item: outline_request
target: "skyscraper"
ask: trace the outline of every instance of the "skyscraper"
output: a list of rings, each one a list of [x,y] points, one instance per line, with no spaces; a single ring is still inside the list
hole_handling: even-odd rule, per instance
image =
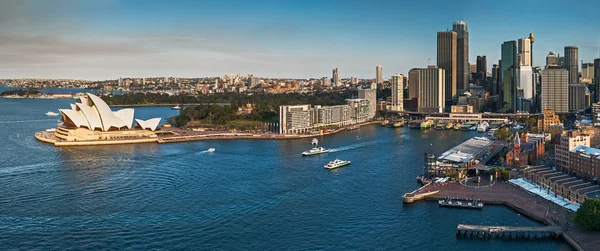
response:
[[[518,63],[517,60],[517,44],[515,40],[504,42],[501,47],[501,65],[502,93],[503,107],[509,110],[516,111],[516,98],[517,86],[516,75],[515,71]]]
[[[451,105],[453,97],[455,97],[457,89],[457,82],[456,84],[457,76],[457,33],[453,31],[448,31],[444,32],[437,32],[437,66],[445,71],[446,76],[445,77],[446,81],[445,86],[445,98],[446,105]]]
[[[588,89],[586,84],[570,84],[569,87],[569,104],[568,106],[570,111],[581,111],[585,109],[590,106],[590,93]]]
[[[568,71],[564,69],[559,66],[553,66],[551,65],[542,71],[542,79],[541,106],[541,110],[552,109],[556,112],[561,113],[568,112],[568,100],[569,94],[568,76]]]
[[[566,46],[564,49],[564,67],[569,73],[569,84],[573,84],[578,83],[578,47],[576,46]]]
[[[595,95],[595,100],[593,101],[597,102],[600,101],[600,62],[600,58],[596,58],[595,60],[594,58],[594,83],[596,92]]]
[[[376,84],[382,84],[383,82],[383,67],[381,65],[377,65],[379,66],[376,66]]]
[[[490,95],[494,96],[499,94],[499,90],[500,74],[500,69],[499,64],[493,64],[492,73],[492,90],[490,93]]]
[[[333,82],[334,86],[339,86],[341,84],[340,81],[338,72],[338,68],[337,67],[333,69]]]
[[[418,70],[419,87],[418,102],[418,112],[435,112],[440,113],[444,111],[445,105],[444,101],[445,93],[445,73],[443,69],[439,68],[423,68]]]
[[[403,89],[404,75],[400,74],[396,75],[392,75],[392,99],[391,110],[394,111],[403,111]]]
[[[487,72],[487,63],[486,56],[477,56],[476,67],[477,65],[477,72],[480,73],[484,73],[484,76]]]
[[[518,50],[519,60],[520,65],[525,66],[532,66],[531,61],[531,40],[528,38],[520,38],[518,41]]]
[[[549,53],[546,58],[546,68],[551,65],[558,66],[560,66],[561,65],[558,57],[554,52],[549,52]]]
[[[468,31],[468,27],[466,22],[462,21],[457,21],[453,23],[453,29],[451,29],[457,33],[457,78],[456,76],[457,85],[456,83],[457,93],[462,93],[468,88],[469,84],[469,52]]]
[[[533,33],[531,33],[529,34],[530,46],[530,66],[533,66],[533,43],[535,42],[535,38]]]
[[[583,61],[581,67],[582,65],[581,79],[585,79],[589,81],[590,80],[594,79],[594,64],[592,63],[583,63]],[[581,80],[580,81],[581,83]]]
[[[420,86],[419,75],[420,69],[416,68],[414,68],[410,70],[408,74],[409,78],[409,94],[409,99],[418,99],[419,95],[419,84]]]

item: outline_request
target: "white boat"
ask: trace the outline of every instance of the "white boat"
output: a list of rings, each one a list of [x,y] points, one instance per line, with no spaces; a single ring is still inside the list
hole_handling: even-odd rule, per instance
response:
[[[215,152],[215,148],[210,148],[206,151],[210,153]]]
[[[337,168],[351,164],[351,161],[346,161],[337,159],[333,161],[330,161],[326,166],[325,164],[324,168],[329,169],[333,169]]]
[[[305,156],[315,155],[320,154],[327,153],[331,150],[330,149],[326,149],[322,147],[317,147],[319,148],[313,148],[307,151],[302,152],[302,155]]]
[[[181,110],[182,109],[180,105],[175,105],[177,106],[170,108],[173,110]]]
[[[55,112],[49,111],[48,112],[44,114],[47,116],[58,116],[59,114]]]
[[[481,132],[486,132],[489,126],[490,125],[486,122],[484,121],[480,123],[477,127],[477,131],[483,133]]]

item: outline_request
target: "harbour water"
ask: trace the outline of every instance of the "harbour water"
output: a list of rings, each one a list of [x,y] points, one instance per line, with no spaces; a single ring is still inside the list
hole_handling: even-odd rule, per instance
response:
[[[435,202],[420,202],[408,205],[402,203],[401,195],[418,187],[414,177],[422,173],[423,151],[431,150],[439,153],[477,134],[473,132],[381,128],[375,125],[320,138],[320,146],[333,149],[331,153],[303,158],[300,153],[310,148],[311,139],[277,141],[251,140],[207,141],[170,144],[148,144],[92,147],[59,148],[36,141],[33,137],[34,132],[54,127],[58,118],[44,116],[45,111],[68,107],[69,100],[0,99],[0,217],[0,246],[4,250],[92,250],[111,249],[148,250],[153,249],[186,250],[391,250],[570,250],[562,240],[518,241],[457,239],[455,233],[458,223],[527,226],[540,225],[502,206],[487,206],[482,210],[440,208]],[[167,107],[136,107],[136,118],[170,117],[178,113]],[[323,165],[336,158],[353,161],[350,166],[332,171],[323,169]],[[209,148],[216,148],[214,153],[205,152]]]

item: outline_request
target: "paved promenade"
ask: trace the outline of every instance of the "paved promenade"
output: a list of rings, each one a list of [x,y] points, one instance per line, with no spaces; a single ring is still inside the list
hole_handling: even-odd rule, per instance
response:
[[[600,232],[584,231],[568,220],[573,217],[574,213],[563,208],[538,196],[505,182],[499,182],[492,186],[488,187],[465,187],[457,183],[453,183],[443,186],[433,186],[422,190],[423,193],[431,191],[440,190],[440,192],[427,198],[431,200],[437,200],[449,197],[460,199],[478,199],[487,204],[503,204],[537,221],[543,222],[548,225],[553,224],[561,226],[566,230],[562,235],[565,239],[577,248],[577,244],[583,250],[597,250],[600,246]],[[572,243],[569,238],[573,241]]]

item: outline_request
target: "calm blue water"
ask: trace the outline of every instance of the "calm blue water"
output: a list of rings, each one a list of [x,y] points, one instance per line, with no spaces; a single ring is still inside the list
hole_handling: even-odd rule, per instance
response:
[[[477,133],[465,132],[382,128],[376,125],[319,139],[322,145],[335,151],[323,156],[301,157],[300,153],[310,147],[310,139],[279,141],[253,140],[212,141],[170,144],[146,144],[98,147],[58,148],[38,142],[32,136],[35,131],[54,127],[57,119],[44,116],[45,111],[68,107],[69,100],[0,99],[0,216],[0,247],[4,250],[116,250],[317,250],[477,250],[551,250],[568,249],[565,243],[558,240],[530,241],[474,240],[456,239],[454,230],[459,223],[517,225],[537,225],[532,221],[503,207],[487,206],[481,211],[473,211],[439,208],[435,203],[425,202],[406,205],[402,203],[401,195],[418,187],[414,178],[421,173],[423,151],[431,148],[439,153]],[[144,119],[157,116],[170,117],[177,113],[166,107],[136,108],[136,117]],[[349,159],[353,165],[334,171],[324,170],[322,166],[334,158]],[[217,148],[215,153],[204,152],[210,147]]]

